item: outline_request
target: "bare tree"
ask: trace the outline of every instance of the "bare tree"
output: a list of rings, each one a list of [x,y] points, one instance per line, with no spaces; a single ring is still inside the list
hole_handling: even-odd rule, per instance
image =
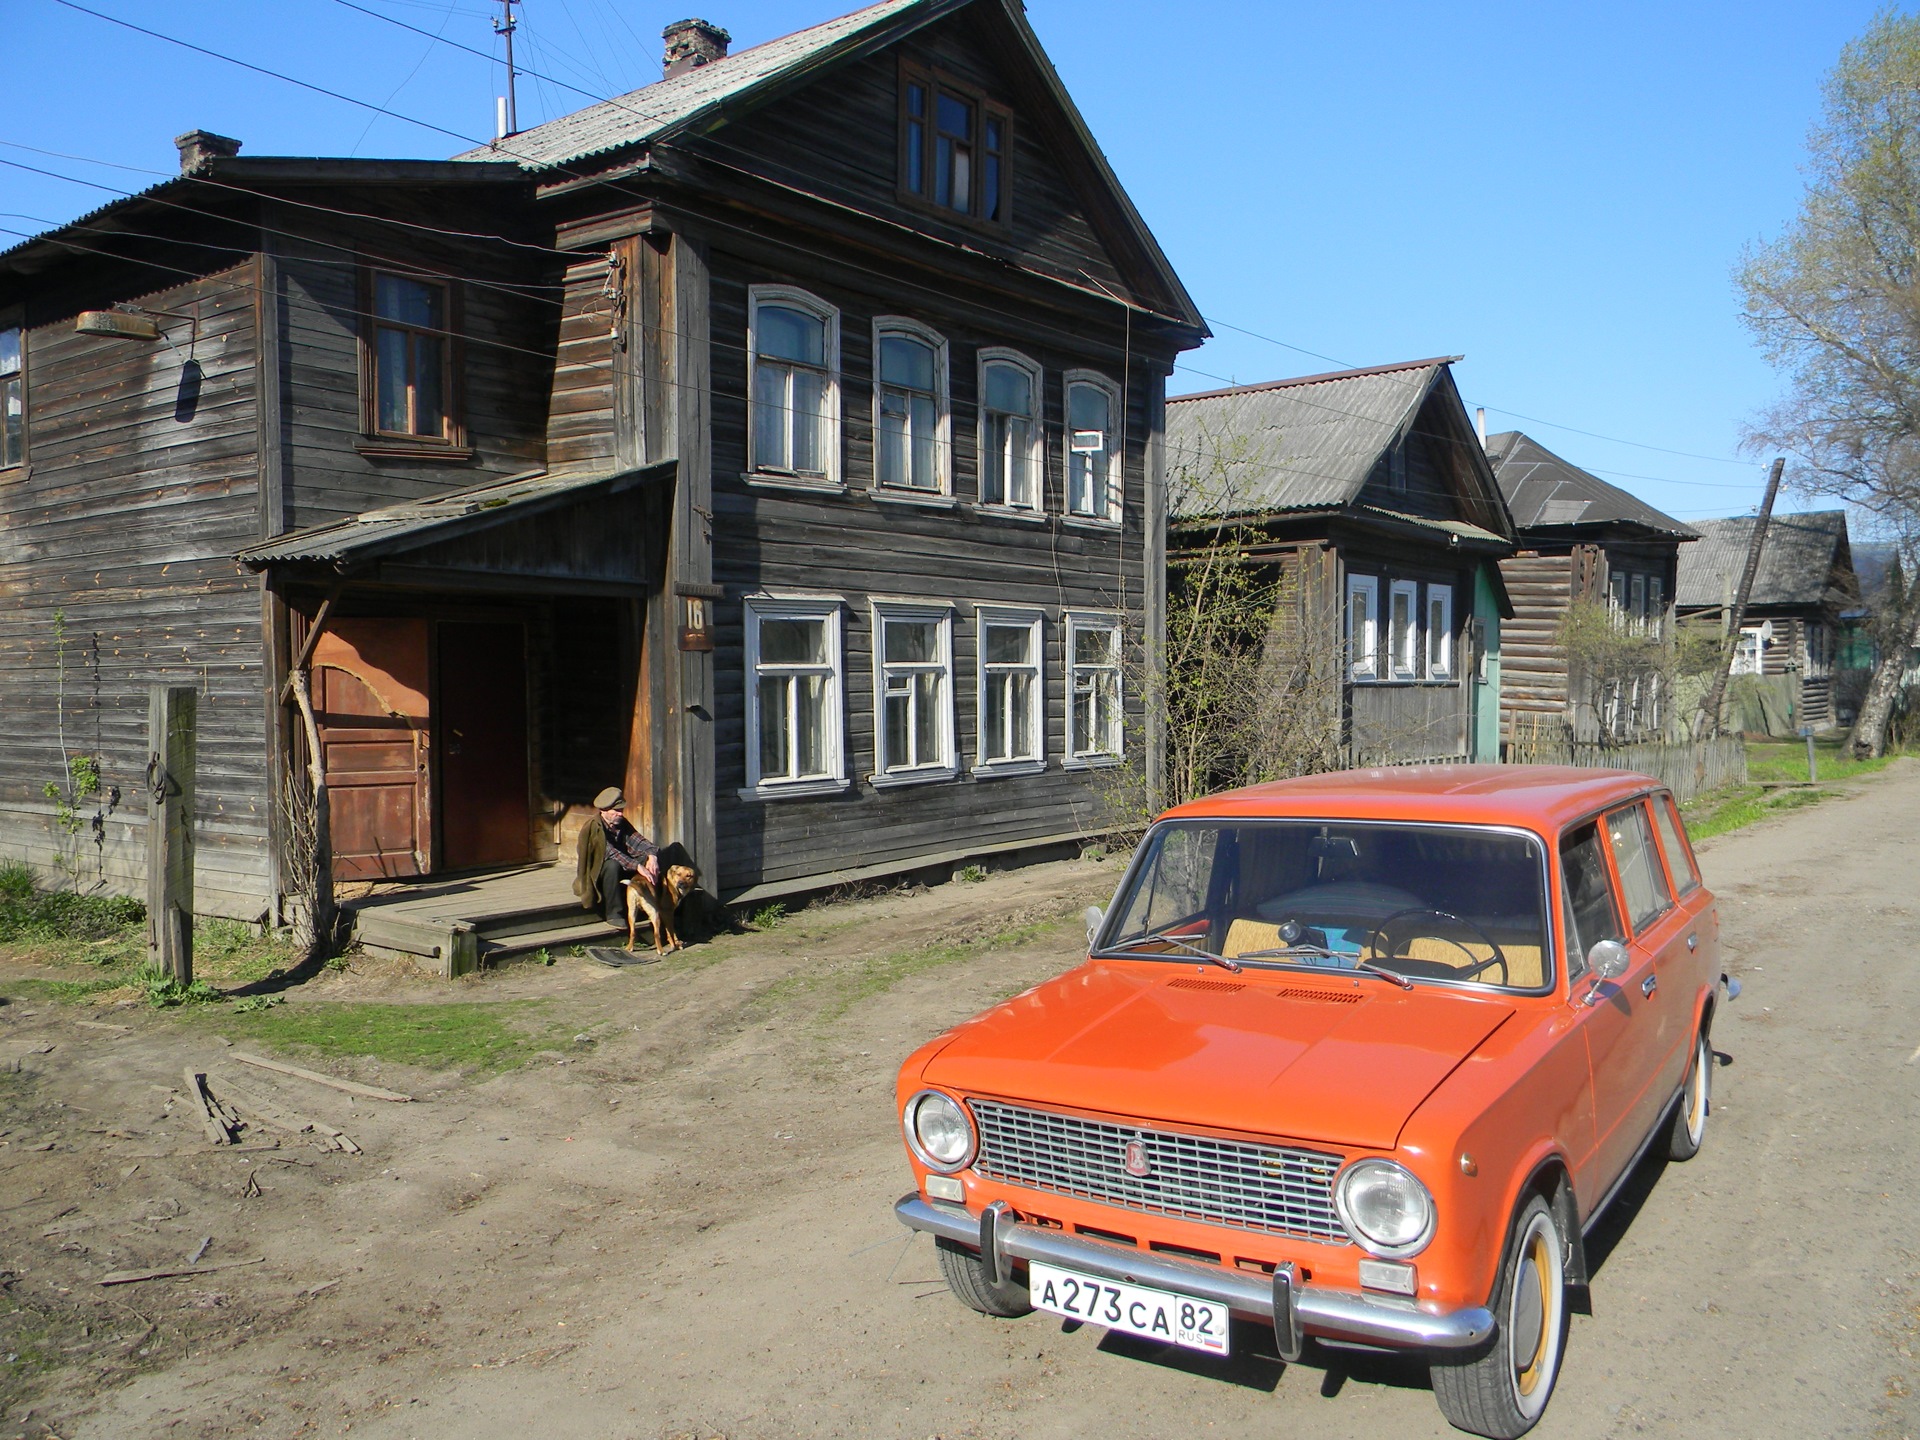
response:
[[[1789,478],[1802,493],[1840,498],[1863,516],[1869,527],[1894,542],[1911,574],[1920,552],[1920,18],[1885,12],[1845,50],[1826,82],[1824,112],[1809,138],[1806,191],[1799,215],[1779,238],[1750,248],[1736,273],[1747,322],[1771,362],[1785,374],[1788,393],[1749,434],[1755,448],[1784,448],[1796,461]],[[1884,645],[1851,739],[1855,754],[1881,754],[1905,659],[1905,644]],[[1920,636],[1920,602],[1909,592],[1890,624],[1895,636]]]

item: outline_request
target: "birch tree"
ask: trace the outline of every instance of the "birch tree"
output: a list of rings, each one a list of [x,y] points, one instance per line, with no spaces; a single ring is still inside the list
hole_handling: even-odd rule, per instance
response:
[[[1887,12],[1846,48],[1825,83],[1823,113],[1809,136],[1805,192],[1799,213],[1778,238],[1750,247],[1736,273],[1748,327],[1785,380],[1785,395],[1749,433],[1755,448],[1780,448],[1794,458],[1789,481],[1802,493],[1840,499],[1897,548],[1910,575],[1920,554],[1920,19]],[[1857,755],[1881,755],[1907,646],[1884,644],[1850,742]],[[1886,630],[1912,640],[1920,630],[1920,599],[1909,588]]]

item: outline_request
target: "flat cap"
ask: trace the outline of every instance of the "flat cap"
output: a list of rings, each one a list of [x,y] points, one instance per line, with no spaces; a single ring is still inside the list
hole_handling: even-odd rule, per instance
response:
[[[616,787],[607,787],[597,794],[593,802],[596,809],[603,810],[624,810],[625,801],[621,790]]]

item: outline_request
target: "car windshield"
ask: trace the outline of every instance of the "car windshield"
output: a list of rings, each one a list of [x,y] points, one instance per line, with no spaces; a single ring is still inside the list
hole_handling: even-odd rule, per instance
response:
[[[1151,831],[1100,936],[1095,953],[1142,955],[1192,961],[1196,951],[1241,965],[1343,970],[1374,968],[1417,982],[1465,983],[1537,991],[1552,982],[1552,960],[1546,941],[1543,849],[1534,837],[1479,827],[1283,820],[1232,823],[1200,820],[1163,823]]]

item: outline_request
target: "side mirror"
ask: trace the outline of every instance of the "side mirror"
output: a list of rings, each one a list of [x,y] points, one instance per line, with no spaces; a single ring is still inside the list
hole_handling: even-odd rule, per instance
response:
[[[1618,941],[1602,940],[1590,947],[1587,954],[1591,984],[1584,1002],[1589,1005],[1596,1003],[1600,988],[1606,982],[1616,980],[1625,974],[1630,966],[1631,960],[1626,947]]]
[[[1090,950],[1105,920],[1105,912],[1100,906],[1088,906],[1084,913],[1087,931],[1087,945]]]

